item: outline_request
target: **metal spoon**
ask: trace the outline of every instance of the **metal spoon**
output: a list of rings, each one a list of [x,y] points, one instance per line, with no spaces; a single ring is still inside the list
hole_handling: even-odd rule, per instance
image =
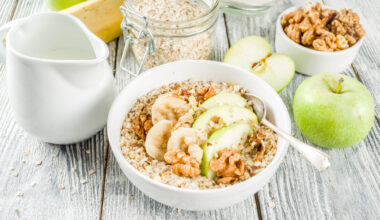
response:
[[[327,154],[309,145],[304,143],[288,134],[284,131],[266,120],[266,106],[264,102],[258,97],[249,93],[244,94],[249,100],[253,102],[253,109],[257,116],[259,122],[265,125],[274,131],[279,135],[286,140],[299,152],[315,167],[320,171],[326,170],[330,165]]]

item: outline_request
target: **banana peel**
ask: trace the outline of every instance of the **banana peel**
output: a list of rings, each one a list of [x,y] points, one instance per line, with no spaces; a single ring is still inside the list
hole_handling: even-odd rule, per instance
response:
[[[80,19],[91,31],[105,42],[109,42],[118,37],[122,34],[121,24],[123,17],[120,11],[120,6],[124,5],[123,0],[89,0],[63,10],[61,12],[67,13],[72,15]]]

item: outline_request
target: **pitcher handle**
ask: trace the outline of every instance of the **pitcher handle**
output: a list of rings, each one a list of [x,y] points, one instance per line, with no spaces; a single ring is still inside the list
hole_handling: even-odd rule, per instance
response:
[[[16,24],[20,22],[22,19],[18,19],[18,20],[11,21],[7,23],[0,27],[0,58],[1,62],[5,64],[6,54],[6,38],[7,34],[12,27]]]

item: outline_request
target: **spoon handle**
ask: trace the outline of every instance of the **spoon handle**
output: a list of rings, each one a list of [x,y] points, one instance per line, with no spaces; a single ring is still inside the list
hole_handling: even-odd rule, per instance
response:
[[[286,140],[299,152],[308,160],[310,161],[310,163],[320,171],[323,171],[327,169],[330,165],[327,154],[309,145],[304,143],[288,134],[265,119],[264,120],[263,118],[262,123],[268,127],[273,130],[283,138]]]

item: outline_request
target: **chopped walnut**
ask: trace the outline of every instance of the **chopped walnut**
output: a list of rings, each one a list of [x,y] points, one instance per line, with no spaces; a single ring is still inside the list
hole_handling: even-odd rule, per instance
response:
[[[140,115],[134,119],[133,124],[133,128],[137,136],[142,139],[145,139],[146,135],[153,125],[151,118],[151,116],[146,114],[142,114]]]
[[[301,23],[299,23],[298,29],[303,33],[309,30],[310,29],[312,29],[312,25],[308,17],[305,17]]]
[[[322,39],[317,39],[313,41],[312,45],[315,50],[322,51],[332,51],[332,49],[328,49],[330,48],[326,45],[326,42]]]
[[[190,96],[192,93],[185,89],[183,89],[179,87],[177,87],[175,93],[176,95],[181,96]]]
[[[291,25],[287,26],[284,30],[288,37],[292,40],[297,43],[300,43],[301,32],[298,30],[298,26],[295,24],[289,24]]]
[[[179,150],[173,150],[165,153],[164,158],[164,160],[168,163],[172,165],[172,169],[173,173],[179,176],[182,175],[188,177],[198,176],[200,173],[200,169],[199,167],[200,163],[195,159],[184,152]]]
[[[200,89],[197,94],[197,100],[201,102],[203,102],[207,100],[209,98],[215,95],[215,93],[216,93],[214,88],[212,87],[204,87]]]
[[[337,51],[345,49],[353,45],[361,38],[365,35],[365,31],[360,23],[360,17],[350,9],[344,9],[339,12],[332,9],[322,9],[321,3],[317,2],[314,7],[310,1],[304,8],[288,13],[281,18],[281,23],[286,34],[290,39],[299,44],[320,51]],[[342,35],[339,38],[338,35]]]
[[[314,35],[314,30],[311,29],[311,30],[305,32],[303,35],[301,40],[302,44],[307,46],[312,45],[313,42],[315,38]]]
[[[337,35],[336,40],[336,44],[338,48],[342,50],[345,49],[349,47],[349,45],[345,37],[341,35]]]
[[[215,158],[210,161],[210,165],[209,167],[211,171],[216,172],[218,177],[220,178],[215,182],[219,184],[221,183],[225,184],[236,180],[245,173],[245,164],[243,160],[241,160],[240,155],[237,151],[233,149],[234,150],[228,149],[227,148],[218,152],[218,157]]]

